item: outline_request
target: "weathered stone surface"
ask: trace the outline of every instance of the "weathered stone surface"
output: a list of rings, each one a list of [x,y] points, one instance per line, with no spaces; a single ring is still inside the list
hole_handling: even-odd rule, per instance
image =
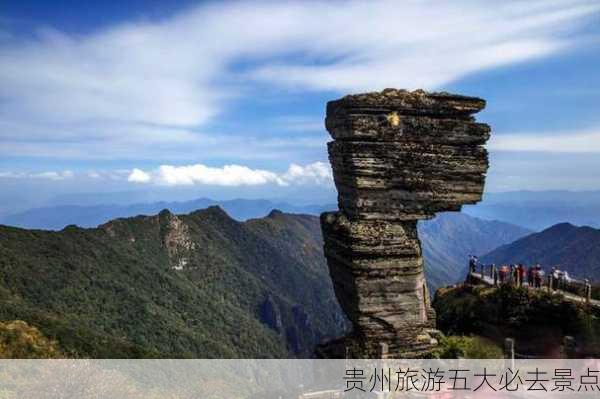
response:
[[[487,153],[483,146],[490,134],[489,126],[475,122],[471,115],[486,106],[482,99],[447,94],[387,89],[382,92],[353,95],[328,103],[326,125],[334,141],[327,144],[338,195],[339,212],[325,213],[321,216],[326,255],[337,298],[355,327],[352,334],[321,348],[320,356],[349,357],[405,357],[424,356],[436,343],[429,333],[435,325],[435,314],[431,307],[423,270],[423,261],[416,227],[418,220],[429,218],[442,211],[459,211],[463,204],[475,203],[481,199],[488,164]]]
[[[485,101],[482,99],[446,93],[428,93],[422,90],[411,91],[394,89],[386,89],[381,92],[373,92],[346,96],[338,100],[330,101],[327,105],[327,117],[355,113],[377,113],[389,111],[395,111],[406,115],[435,116],[471,119],[470,115],[480,111],[485,107]]]
[[[334,173],[334,177],[339,193],[339,207],[352,217],[359,217],[367,219],[386,219],[409,220],[431,218],[436,212],[450,210],[459,210],[462,204],[478,202],[483,193],[484,174],[488,167],[487,153],[481,146],[473,145],[452,146],[417,143],[346,141],[334,141],[329,144],[330,159]]]
[[[469,144],[484,144],[489,138],[490,130],[488,125],[474,122],[447,118],[437,118],[433,117],[401,115],[394,111],[376,114],[346,114],[333,116],[326,118],[326,127],[335,140],[352,140],[398,142],[442,144],[452,145]]]

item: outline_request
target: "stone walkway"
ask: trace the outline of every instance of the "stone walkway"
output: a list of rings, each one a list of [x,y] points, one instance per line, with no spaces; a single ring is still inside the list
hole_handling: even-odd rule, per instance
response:
[[[481,273],[471,272],[469,275],[469,281],[475,280],[489,286],[495,286],[492,278],[486,275],[482,275]],[[561,294],[568,300],[573,302],[582,303],[586,303],[585,297],[561,290],[554,290],[553,293],[557,294]],[[593,308],[600,310],[600,300],[591,299],[590,304]],[[526,287],[532,290],[536,290],[536,288],[531,287],[528,285],[524,284],[523,287]],[[542,286],[544,287],[538,289],[547,290],[547,286]]]

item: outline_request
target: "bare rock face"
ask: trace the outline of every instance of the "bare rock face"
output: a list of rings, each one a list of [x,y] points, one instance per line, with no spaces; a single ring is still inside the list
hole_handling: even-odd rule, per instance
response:
[[[169,261],[172,269],[177,270],[183,270],[189,262],[189,252],[195,249],[195,244],[191,238],[189,231],[189,227],[178,217],[165,209],[157,216],[160,227],[160,232],[162,245],[166,248],[169,257]]]
[[[338,193],[339,212],[321,214],[321,222],[325,243],[325,251],[337,298],[354,326],[352,334],[322,347],[318,354],[325,357],[423,357],[436,343],[429,333],[435,326],[435,314],[431,307],[423,270],[421,247],[416,228],[418,220],[430,218],[440,211],[459,211],[462,205],[476,203],[481,199],[488,162],[487,153],[483,146],[490,134],[490,126],[475,122],[471,115],[484,108],[485,100],[449,94],[387,89],[381,92],[352,95],[328,103],[326,126],[334,140],[328,144],[329,156]]]

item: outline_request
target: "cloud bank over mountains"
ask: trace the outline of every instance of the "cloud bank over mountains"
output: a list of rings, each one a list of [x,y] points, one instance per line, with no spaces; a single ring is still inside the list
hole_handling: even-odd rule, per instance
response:
[[[292,163],[285,172],[279,173],[273,171],[258,169],[252,169],[246,166],[233,164],[220,167],[212,167],[202,164],[197,164],[180,166],[162,165],[155,169],[146,171],[136,168],[129,170],[105,171],[90,171],[83,173],[75,173],[69,170],[61,171],[48,171],[35,173],[15,172],[0,172],[0,179],[42,179],[52,181],[58,181],[76,179],[83,179],[105,181],[111,180],[128,182],[138,184],[149,184],[161,186],[199,186],[204,185],[230,187],[272,185],[283,187],[298,185],[332,186],[333,178],[330,165],[323,162],[315,162],[310,164],[300,165]]]
[[[329,165],[322,162],[316,162],[303,166],[292,163],[286,172],[279,174],[271,171],[256,169],[251,169],[245,166],[237,165],[226,165],[221,168],[208,166],[201,164],[183,166],[161,165],[158,169],[148,172],[136,168],[132,170],[128,177],[129,182],[145,184],[149,183],[170,186],[212,185],[221,186],[247,186],[273,184],[283,186],[308,184],[325,185],[332,183],[332,173]]]

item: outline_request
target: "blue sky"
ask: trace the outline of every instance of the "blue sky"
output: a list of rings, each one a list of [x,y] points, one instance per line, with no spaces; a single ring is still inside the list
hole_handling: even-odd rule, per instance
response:
[[[389,87],[451,91],[485,98],[489,105],[477,118],[492,125],[491,165],[487,187],[488,191],[561,189],[582,190],[600,189],[600,111],[600,1],[553,0],[517,2],[459,1],[364,1],[243,2],[141,1],[109,2],[49,1],[3,1],[0,8],[0,178],[5,198],[42,198],[79,192],[147,190],[219,197],[292,197],[308,201],[333,192],[325,145],[329,138],[323,126],[325,102],[348,93],[377,90]]]

